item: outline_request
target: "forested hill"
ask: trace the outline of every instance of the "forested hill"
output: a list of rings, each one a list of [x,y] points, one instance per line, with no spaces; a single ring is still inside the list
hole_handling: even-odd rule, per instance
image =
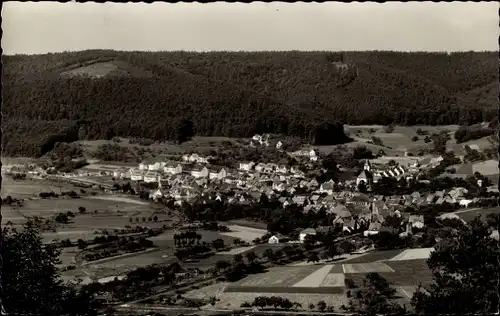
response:
[[[3,56],[3,78],[4,154],[38,155],[47,150],[55,140],[97,139],[115,136],[131,136],[152,138],[160,140],[176,138],[178,127],[185,118],[192,120],[197,135],[209,135],[242,137],[264,132],[280,133],[305,137],[312,141],[317,140],[326,123],[359,124],[470,124],[482,121],[488,121],[497,116],[498,88],[498,56],[495,52],[439,53],[358,52],[335,53],[325,52],[217,52],[204,53],[184,52],[124,52],[88,51],[26,56]],[[344,141],[344,137],[335,124],[331,138],[332,143]]]

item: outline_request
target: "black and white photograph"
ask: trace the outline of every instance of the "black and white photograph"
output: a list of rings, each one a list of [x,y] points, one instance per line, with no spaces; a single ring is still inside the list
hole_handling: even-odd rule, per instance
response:
[[[7,1],[1,4],[2,64],[0,215],[0,316],[102,316],[106,315],[191,316],[239,315],[243,316],[454,315],[500,313],[499,74],[499,2],[301,2],[201,3],[25,2]]]

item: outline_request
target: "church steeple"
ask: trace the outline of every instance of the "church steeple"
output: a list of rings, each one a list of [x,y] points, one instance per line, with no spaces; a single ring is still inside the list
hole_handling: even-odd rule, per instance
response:
[[[162,190],[161,175],[158,175],[157,178],[158,186],[158,190],[162,191],[160,190]]]
[[[364,170],[371,171],[371,165],[369,161],[370,160],[365,160]]]

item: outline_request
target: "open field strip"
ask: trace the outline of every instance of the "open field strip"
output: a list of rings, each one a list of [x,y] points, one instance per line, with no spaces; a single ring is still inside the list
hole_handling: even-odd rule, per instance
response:
[[[343,273],[329,273],[324,279],[322,283],[321,282],[320,287],[344,287],[345,285],[345,274]]]
[[[332,268],[334,266],[332,265],[326,265],[324,266],[313,273],[309,275],[297,283],[292,286],[294,287],[319,287]]]
[[[431,253],[434,249],[435,248],[420,248],[418,249],[409,249],[404,251],[400,254],[391,259],[388,260],[390,261],[403,261],[418,259],[428,259]]]
[[[230,249],[232,250],[222,252],[218,252],[218,254],[225,255],[235,255],[239,254],[244,253],[251,250],[255,248],[255,244],[254,246],[241,247]]]
[[[113,201],[126,203],[130,203],[142,205],[146,205],[150,204],[148,203],[134,199],[125,197],[115,196],[101,195],[97,195],[99,196],[91,196],[87,198],[94,199],[104,200]]]
[[[353,273],[370,273],[374,272],[378,273],[387,272],[395,272],[392,268],[381,262],[373,262],[371,263],[365,263],[345,264],[343,265],[344,271],[344,273],[348,274]]]
[[[475,163],[473,165],[473,173],[478,172],[482,174],[483,175],[495,175],[499,174],[499,170],[498,167],[499,163],[498,160],[487,160],[487,161]]]
[[[405,250],[399,249],[396,250],[373,251],[372,251],[365,253],[361,256],[350,258],[346,260],[343,261],[343,263],[367,263],[379,261],[384,261],[390,259],[403,252]]]
[[[103,263],[114,261],[126,258],[134,257],[153,252],[156,252],[160,250],[159,248],[150,248],[143,251],[141,251],[114,256],[97,260],[83,263],[82,266],[93,265],[97,265]]]
[[[185,293],[183,296],[190,299],[207,299],[213,296],[217,298],[219,298],[226,288],[230,283],[226,282],[220,282],[222,283],[217,283],[206,286],[199,289],[192,290]]]
[[[305,267],[287,267],[270,269],[268,272],[255,275],[251,275],[237,283],[238,285],[243,287],[250,286],[274,286],[278,285],[284,287],[291,286],[304,278],[318,269],[320,267],[314,266],[309,266]]]
[[[225,292],[220,297],[220,301],[216,302],[215,308],[225,308],[229,309],[239,308],[242,303],[249,302],[249,303],[253,302],[256,297],[263,296],[279,296],[290,300],[290,301],[302,304],[302,308],[307,308],[309,304],[316,304],[320,301],[325,301],[327,305],[339,308],[343,304],[348,305],[347,299],[344,294],[315,294],[293,293],[245,293]]]
[[[459,217],[468,222],[469,221],[473,220],[479,213],[484,220],[488,214],[496,214],[500,213],[500,208],[496,207],[495,208],[481,209],[472,209],[466,210],[463,212],[455,212],[455,214],[460,214]]]
[[[341,294],[345,292],[345,287],[334,286],[312,287],[294,287],[272,286],[261,286],[241,287],[230,285],[226,288],[225,293],[266,293],[267,297],[268,293],[284,293],[288,294],[292,293],[297,294],[297,293],[308,294]]]

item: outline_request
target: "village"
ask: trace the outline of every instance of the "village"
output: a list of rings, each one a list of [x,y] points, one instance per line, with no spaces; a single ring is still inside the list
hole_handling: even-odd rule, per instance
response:
[[[205,204],[209,201],[217,201],[229,205],[249,205],[259,202],[264,197],[269,200],[278,201],[282,209],[293,206],[301,209],[304,214],[325,211],[327,215],[335,215],[335,220],[328,225],[342,226],[343,231],[350,232],[366,226],[365,235],[374,234],[383,229],[384,217],[396,214],[402,217],[406,233],[412,233],[412,228],[422,229],[424,222],[424,214],[415,212],[422,208],[449,205],[455,210],[477,207],[491,201],[498,192],[489,179],[476,173],[473,177],[473,186],[483,193],[471,194],[467,188],[450,186],[441,190],[429,188],[398,194],[376,190],[377,185],[389,179],[396,181],[396,185],[413,182],[425,187],[431,182],[422,175],[438,167],[443,161],[443,156],[411,157],[391,157],[385,156],[361,160],[363,168],[346,179],[335,181],[331,179],[320,183],[312,172],[319,170],[326,171],[321,163],[325,156],[311,147],[287,153],[295,163],[269,162],[240,161],[232,167],[213,165],[214,157],[195,153],[171,156],[167,159],[156,159],[126,166],[103,162],[94,163],[70,173],[60,173],[43,169],[34,165],[26,166],[5,166],[5,172],[23,174],[28,177],[64,181],[101,189],[110,194],[133,194],[157,203],[162,202],[173,207],[180,207],[185,203],[194,204],[198,203]],[[269,147],[269,135],[255,135],[249,146]],[[283,142],[279,141],[271,146],[280,152]],[[446,171],[438,177],[453,177],[454,173]],[[346,170],[343,166],[338,165],[339,170]]]
[[[178,308],[201,306],[208,311],[229,311],[246,307],[257,295],[276,296],[302,304],[302,309],[326,301],[328,311],[337,310],[346,303],[344,289],[350,281],[371,272],[382,272],[389,281],[396,283],[406,305],[415,289],[417,279],[426,283],[431,275],[425,264],[440,233],[441,225],[449,220],[466,224],[479,214],[484,218],[497,213],[498,190],[493,176],[477,173],[461,176],[451,169],[459,169],[462,157],[449,153],[423,156],[371,154],[363,145],[349,149],[339,145],[328,152],[309,146],[289,149],[283,141],[257,135],[239,147],[229,147],[228,154],[240,152],[227,162],[214,155],[217,151],[195,151],[176,153],[145,160],[137,164],[108,161],[90,160],[83,167],[64,172],[38,163],[8,163],[2,166],[2,172],[8,183],[4,192],[5,218],[9,226],[23,225],[26,220],[56,224],[42,230],[45,243],[59,243],[63,247],[61,273],[64,280],[82,280],[81,286],[99,284],[107,294],[104,303],[114,302],[116,311],[137,312],[149,308],[166,312]],[[157,288],[151,292],[116,290],[133,281],[135,270],[152,275],[141,281],[141,287],[148,288],[148,278],[153,278]],[[164,286],[159,269],[176,270],[169,284]],[[242,147],[263,155],[252,156],[267,158],[255,160],[240,151]],[[343,164],[334,162],[343,155],[354,156]],[[498,231],[493,230],[491,236],[498,239]],[[181,288],[173,293],[172,283]],[[325,294],[327,289],[339,294]],[[354,155],[357,150],[362,157]]]

